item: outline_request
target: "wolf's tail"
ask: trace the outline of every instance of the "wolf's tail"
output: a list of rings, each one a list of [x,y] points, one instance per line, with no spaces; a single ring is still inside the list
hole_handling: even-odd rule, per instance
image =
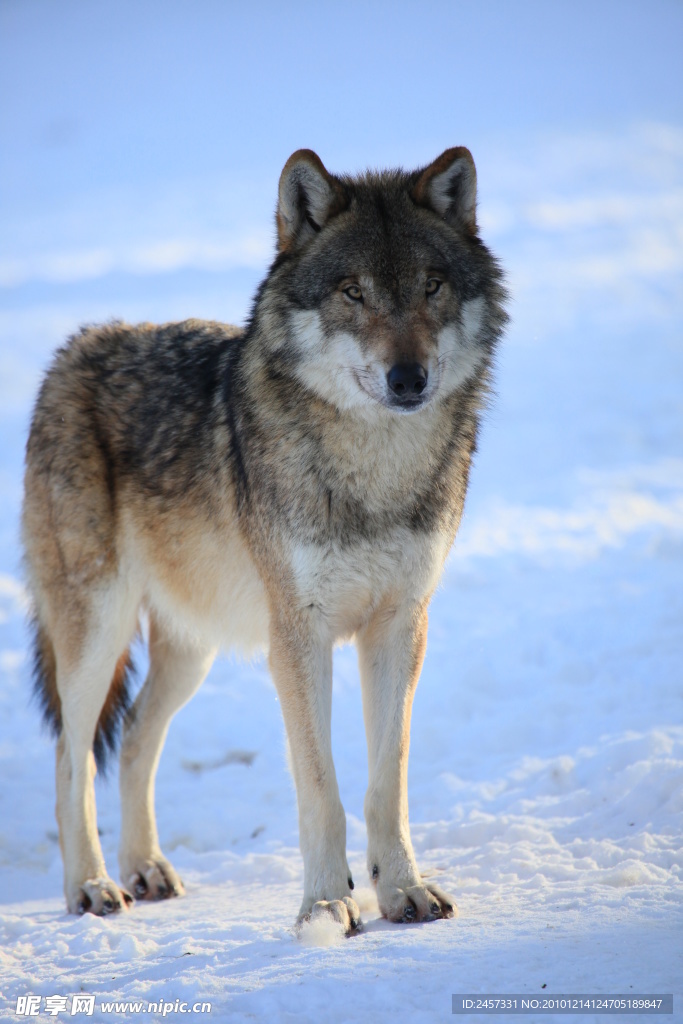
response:
[[[116,753],[120,737],[122,722],[131,709],[131,686],[135,671],[129,648],[128,648],[119,658],[96,727],[93,742],[93,750],[98,772],[105,776],[109,765],[110,757]],[[56,661],[54,649],[49,633],[36,617],[31,624],[33,635],[33,690],[42,712],[43,722],[57,739],[62,733],[62,712],[61,701],[56,682]]]

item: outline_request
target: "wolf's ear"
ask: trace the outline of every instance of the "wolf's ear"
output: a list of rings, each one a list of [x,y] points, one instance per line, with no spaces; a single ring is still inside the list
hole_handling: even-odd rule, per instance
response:
[[[412,189],[412,197],[420,205],[429,207],[451,225],[473,234],[477,231],[476,216],[476,171],[474,161],[468,149],[464,147],[456,147],[447,150],[435,161],[421,172]]]
[[[328,220],[346,207],[346,195],[340,182],[328,173],[317,154],[310,150],[302,149],[294,153],[287,161],[280,177],[277,219],[279,250],[284,251],[302,245],[323,227]]]

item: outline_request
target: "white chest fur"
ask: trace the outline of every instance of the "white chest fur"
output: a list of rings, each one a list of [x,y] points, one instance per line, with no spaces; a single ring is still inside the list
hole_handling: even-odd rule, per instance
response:
[[[438,581],[448,547],[446,539],[437,533],[427,534],[416,533],[406,528],[395,528],[380,543],[376,539],[347,546],[293,545],[291,549],[291,571],[300,608],[317,607],[328,623],[336,640],[354,634],[380,605],[420,602],[432,592]]]

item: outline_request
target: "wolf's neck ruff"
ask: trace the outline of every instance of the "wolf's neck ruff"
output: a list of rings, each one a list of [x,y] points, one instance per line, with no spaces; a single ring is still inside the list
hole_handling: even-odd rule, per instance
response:
[[[294,373],[273,372],[265,360],[253,377],[254,390],[237,397],[235,412],[243,462],[252,470],[245,487],[258,492],[253,499],[256,505],[271,504],[281,529],[288,523],[292,531],[323,544],[331,542],[348,543],[357,539],[372,539],[399,525],[412,530],[454,530],[453,516],[454,506],[460,512],[464,495],[462,487],[476,435],[478,410],[482,399],[482,382],[464,384],[458,390],[407,418],[376,405],[359,409],[338,409],[312,389],[304,387]],[[246,340],[244,358],[250,359],[250,339]],[[253,338],[254,349],[261,350],[258,335]]]
[[[182,883],[160,849],[154,817],[154,776],[169,721],[201,684],[219,646],[267,650],[286,725],[297,792],[305,882],[299,920],[330,913],[351,933],[359,923],[345,851],[345,822],[332,761],[330,738],[332,647],[340,639],[353,638],[358,648],[370,768],[367,798],[368,866],[382,913],[398,922],[453,915],[453,899],[420,876],[410,842],[406,787],[411,703],[426,646],[427,608],[461,517],[480,412],[486,400],[493,351],[506,321],[500,269],[476,231],[476,173],[469,151],[455,147],[421,171],[332,176],[311,150],[298,151],[285,164],[278,191],[278,253],[260,289],[246,330],[197,320],[161,326],[114,323],[81,331],[58,353],[39,393],[27,448],[23,533],[36,628],[36,682],[46,714],[58,734],[57,805],[68,908],[75,912],[109,913],[138,900],[181,894]],[[122,667],[142,608],[150,620],[150,674],[123,725],[121,888],[106,874],[95,821],[94,759],[113,743],[126,698]]]

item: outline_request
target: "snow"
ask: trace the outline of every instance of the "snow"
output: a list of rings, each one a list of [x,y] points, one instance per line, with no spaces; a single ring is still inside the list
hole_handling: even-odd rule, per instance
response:
[[[497,118],[495,94],[459,124],[407,133],[391,112],[368,128],[320,129],[322,104],[285,120],[269,109],[274,83],[254,92],[256,127],[252,153],[229,157],[213,134],[200,160],[190,146],[167,171],[174,109],[194,140],[223,114],[194,47],[199,37],[214,55],[212,23],[174,3],[167,23],[150,3],[131,37],[106,3],[79,24],[77,4],[64,4],[66,30],[33,1],[2,11],[13,46],[0,73],[18,88],[2,122],[17,145],[3,156],[0,265],[0,1014],[12,1016],[18,995],[95,994],[98,1000],[210,1001],[214,1020],[447,1020],[454,992],[674,992],[676,1016],[683,1004],[683,345],[683,127],[667,91],[660,102],[643,74],[637,100],[621,73],[630,59],[625,35],[602,71],[568,60],[547,81],[551,97],[577,86],[575,116],[553,121],[543,98],[521,102],[514,137]],[[241,321],[270,256],[277,173],[291,150],[312,143],[332,170],[357,170],[369,163],[418,163],[461,141],[469,144],[478,163],[482,233],[505,263],[513,298],[511,327],[500,355],[495,398],[485,421],[463,525],[431,609],[428,655],[414,706],[409,787],[413,839],[421,867],[458,898],[458,919],[404,927],[380,920],[364,861],[363,799],[367,768],[355,652],[347,647],[335,653],[333,744],[364,933],[344,941],[334,925],[310,927],[299,941],[291,931],[303,888],[295,802],[278,702],[264,664],[219,660],[199,694],[172,724],[159,771],[156,800],[162,846],[186,882],[187,897],[106,919],[65,915],[54,809],[54,754],[32,704],[18,533],[23,447],[35,389],[52,351],[79,323],[110,318],[166,320],[190,315]],[[97,55],[105,29],[130,56],[157,29],[169,47],[188,31],[188,64],[179,71],[187,96],[151,85],[136,119],[133,101],[87,63],[92,99],[74,72],[26,84],[20,58],[40,55],[47,70],[91,44]],[[670,48],[681,21],[675,6],[661,3],[638,36],[635,5],[619,5],[649,75],[672,76]],[[105,856],[115,876],[119,798],[115,778],[97,784],[98,814]],[[538,4],[520,6],[530,41],[541,38]],[[467,25],[480,45],[486,19],[464,4]],[[160,1014],[95,1012],[95,1019],[161,1020]],[[379,103],[382,71],[396,73],[388,55],[367,86]],[[619,120],[614,111],[612,71],[629,107]],[[261,27],[269,54],[275,52],[280,22]],[[331,84],[315,84],[331,104],[339,70],[334,62]],[[502,26],[489,29],[506,67]],[[559,43],[534,57],[547,71]],[[336,31],[327,12],[310,32]],[[593,30],[610,34],[609,5]],[[228,14],[206,4],[224,34]],[[274,117],[280,126],[270,150],[264,141]],[[163,66],[152,53],[148,74]],[[313,90],[310,67],[300,80]]]

